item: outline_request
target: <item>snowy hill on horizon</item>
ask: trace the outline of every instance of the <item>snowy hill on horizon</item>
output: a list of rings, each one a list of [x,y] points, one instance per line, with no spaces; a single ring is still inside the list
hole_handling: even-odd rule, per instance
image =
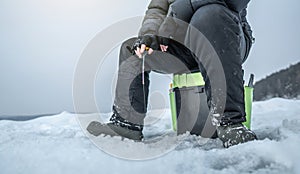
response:
[[[254,88],[254,100],[256,101],[260,101],[270,99],[276,97],[278,97],[290,99],[296,98],[300,99],[300,62],[297,63],[288,67],[289,68],[282,69],[277,72],[275,72],[263,79],[262,79],[255,83]]]
[[[168,109],[149,111],[146,122],[150,124],[144,128],[145,142],[136,142],[125,139],[106,137],[93,137],[82,130],[90,120],[100,119],[97,114],[89,114],[77,115],[66,112],[57,115],[40,117],[32,120],[24,121],[0,120],[0,174],[17,174],[21,173],[40,174],[79,174],[86,173],[90,174],[103,173],[141,173],[145,174],[160,173],[180,174],[185,173],[231,174],[250,173],[264,174],[268,173],[277,174],[300,174],[300,153],[299,149],[300,139],[300,100],[292,100],[275,98],[270,100],[259,102],[254,102],[253,111],[252,129],[257,133],[259,140],[239,145],[226,149],[222,147],[222,143],[217,139],[207,139],[187,134],[176,136],[171,127],[171,117]],[[101,118],[104,122],[109,118],[109,114],[102,114]]]

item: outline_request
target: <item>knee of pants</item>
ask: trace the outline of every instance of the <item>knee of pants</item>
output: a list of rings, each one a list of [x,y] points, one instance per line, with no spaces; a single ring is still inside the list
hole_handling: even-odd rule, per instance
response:
[[[208,5],[199,8],[195,13],[190,23],[193,27],[197,29],[200,34],[198,35],[204,35],[218,55],[221,60],[228,61],[228,59],[235,62],[240,63],[242,60],[242,39],[244,36],[243,32],[242,27],[238,18],[231,10],[224,6],[216,4]]]
[[[132,57],[132,54],[131,49],[133,45],[137,38],[134,37],[126,40],[121,44],[119,56],[119,64],[121,64],[124,60],[128,59],[131,55]]]
[[[204,34],[208,33],[212,33],[216,34],[221,33],[227,30],[230,30],[237,34],[241,34],[242,30],[239,18],[237,17],[235,13],[226,7],[222,5],[218,4],[211,4],[199,8],[196,10],[190,22],[190,24],[199,30]]]
[[[135,37],[131,38],[130,38],[124,41],[121,45],[121,49],[126,48],[128,46],[132,46],[134,42],[135,42],[137,38]]]

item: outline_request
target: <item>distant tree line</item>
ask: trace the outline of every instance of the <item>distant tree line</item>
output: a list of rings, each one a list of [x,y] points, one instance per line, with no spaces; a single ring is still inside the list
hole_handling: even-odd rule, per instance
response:
[[[288,68],[272,74],[264,79],[261,80],[257,82],[254,86],[254,99],[255,101],[259,101],[268,99],[276,97],[287,98],[291,99],[292,98],[299,98],[300,96],[300,61],[298,64],[292,65]]]

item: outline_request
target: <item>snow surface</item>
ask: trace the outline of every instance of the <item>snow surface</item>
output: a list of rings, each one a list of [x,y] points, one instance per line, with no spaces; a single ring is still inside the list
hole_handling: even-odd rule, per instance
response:
[[[274,174],[289,173],[300,174],[300,168],[300,100],[290,100],[277,98],[262,102],[255,102],[253,108],[253,130],[257,133],[259,140],[224,149],[221,142],[217,139],[211,140],[186,134],[177,137],[172,130],[169,110],[159,110],[150,112],[147,121],[148,125],[144,131],[146,141],[142,143],[125,139],[106,137],[96,137],[90,136],[81,130],[92,120],[101,119],[97,114],[77,115],[65,112],[54,116],[47,116],[27,121],[16,121],[4,120],[0,121],[0,174],[15,174],[19,173],[34,174],[60,174],[107,173],[111,174],[128,173],[150,174],[157,173],[183,174],[188,173],[196,174],[219,173],[224,174],[257,173],[261,174],[270,173]],[[109,114],[100,114],[103,121],[108,120]]]

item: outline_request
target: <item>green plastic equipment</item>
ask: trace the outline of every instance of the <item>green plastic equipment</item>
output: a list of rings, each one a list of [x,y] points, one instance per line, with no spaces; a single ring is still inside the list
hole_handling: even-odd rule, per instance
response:
[[[194,134],[200,135],[204,134],[204,136],[210,137],[212,133],[202,133],[206,131],[203,129],[210,129],[208,128],[204,128],[204,124],[207,119],[208,112],[208,108],[206,102],[206,95],[204,91],[204,87],[205,83],[202,76],[200,72],[184,74],[177,75],[179,74],[173,76],[173,82],[170,86],[169,94],[172,120],[172,126],[174,131],[177,131],[178,134],[183,133],[186,131],[189,131]],[[251,74],[250,79],[248,85],[244,87],[246,119],[247,121],[243,123],[247,128],[251,129],[251,116],[253,96],[253,86],[254,76],[255,75]],[[178,116],[180,112],[178,110],[182,109],[186,110],[183,112],[189,114],[182,116],[188,118],[181,118],[180,122],[181,123],[177,124]],[[192,105],[197,102],[201,103],[200,111],[192,111],[193,109]],[[191,126],[187,126],[189,121],[194,119],[195,124]],[[195,102],[191,101],[188,99],[194,100],[198,100]],[[199,126],[202,128],[197,128]],[[207,127],[212,127],[211,125]],[[198,98],[201,98],[200,101]]]

